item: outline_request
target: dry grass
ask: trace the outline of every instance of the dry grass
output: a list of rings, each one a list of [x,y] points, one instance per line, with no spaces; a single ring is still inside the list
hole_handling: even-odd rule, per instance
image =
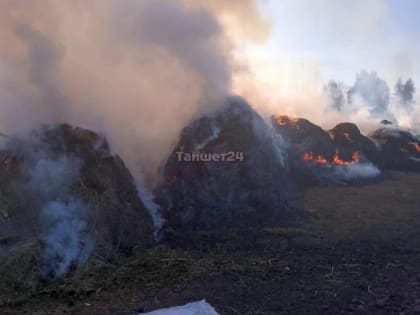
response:
[[[95,256],[89,263],[68,278],[47,283],[39,279],[38,245],[34,243],[24,244],[3,259],[0,265],[0,314],[125,314],[140,306],[148,310],[206,297],[222,314],[288,314],[293,313],[344,314],[361,312],[362,306],[367,314],[390,314],[408,310],[417,298],[418,286],[415,275],[420,274],[420,256],[417,249],[420,234],[417,230],[420,217],[420,197],[417,192],[420,182],[420,175],[392,172],[381,182],[363,186],[319,187],[308,190],[304,195],[305,207],[313,216],[304,225],[291,227],[279,226],[258,231],[250,230],[201,231],[172,236],[172,242],[149,249],[136,249],[130,257],[122,257],[111,263]]]
[[[415,231],[416,227],[411,222],[420,220],[420,195],[417,190],[420,185],[420,175],[413,173],[391,172],[381,181],[372,185],[316,187],[308,190],[304,196],[305,209],[314,215],[315,219],[309,228],[318,234],[323,234],[330,237],[345,238],[354,237],[362,234],[366,237],[370,236],[374,238],[381,237],[389,238],[406,236]]]

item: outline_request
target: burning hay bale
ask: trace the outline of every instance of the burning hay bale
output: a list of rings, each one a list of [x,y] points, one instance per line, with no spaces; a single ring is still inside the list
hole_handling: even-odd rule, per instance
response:
[[[241,98],[229,98],[221,109],[215,114],[196,120],[182,131],[181,138],[166,162],[163,172],[163,181],[156,190],[157,201],[163,210],[167,227],[175,229],[221,228],[230,227],[254,227],[269,222],[283,214],[287,208],[286,198],[288,191],[285,175],[284,153],[281,148],[281,140],[258,114]]]
[[[121,159],[111,153],[105,138],[91,131],[66,125],[60,125],[38,129],[24,137],[10,138],[0,153],[0,196],[3,209],[0,218],[0,238],[11,237],[18,237],[23,243],[39,239],[42,245],[41,264],[41,272],[44,277],[60,277],[82,264],[92,255],[99,257],[104,260],[112,260],[121,253],[130,251],[134,246],[147,246],[153,244],[153,226],[147,210],[139,198],[131,175]]]
[[[314,124],[305,119],[299,118],[291,118],[287,116],[279,116],[276,118],[272,118],[272,123],[277,131],[288,141],[288,150],[289,162],[293,179],[300,184],[307,185],[312,185],[320,182],[324,183],[335,182],[346,182],[368,178],[377,177],[380,173],[379,169],[374,166],[370,161],[374,161],[376,154],[376,148],[373,142],[361,134],[357,126],[350,123],[343,123],[338,125],[329,132]]]
[[[419,137],[409,131],[393,127],[383,127],[371,133],[370,136],[377,144],[379,148],[380,157],[378,161],[381,168],[386,169],[391,169],[411,171],[420,171],[420,141]]]
[[[328,133],[320,127],[303,118],[293,118],[283,115],[276,117],[272,117],[272,124],[274,127],[288,143],[289,147],[289,154],[292,160],[300,158],[303,154],[309,152],[314,156],[322,156],[327,159],[331,159],[335,152],[335,147]]]
[[[346,160],[358,160],[359,163],[361,161],[359,160],[376,161],[378,157],[377,149],[373,141],[368,138],[361,133],[359,129],[355,124],[351,123],[340,123],[330,130],[329,133],[334,143],[335,148],[339,151],[342,158]],[[359,155],[359,157],[355,159],[355,154]]]
[[[360,152],[356,151],[351,155],[350,159],[346,159],[342,158],[338,149],[337,149],[330,161],[325,157],[321,155],[314,156],[312,153],[304,153],[301,158],[301,161],[295,163],[293,173],[303,185],[313,184],[318,182],[323,183],[345,183],[376,178],[381,174],[380,170],[374,164],[367,160],[363,159]]]

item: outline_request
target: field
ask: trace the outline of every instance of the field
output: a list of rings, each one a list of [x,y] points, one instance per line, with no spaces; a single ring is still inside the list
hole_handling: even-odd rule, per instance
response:
[[[222,314],[420,314],[420,174],[396,172],[388,172],[381,181],[364,185],[319,187],[308,189],[302,193],[303,206],[307,214],[291,226],[280,226],[261,230],[200,232],[173,236],[172,240],[147,251],[140,252],[113,265],[97,257],[70,278],[52,283],[45,283],[37,278],[37,244],[29,244],[4,258],[0,264],[0,314],[127,314],[176,305],[204,298]]]

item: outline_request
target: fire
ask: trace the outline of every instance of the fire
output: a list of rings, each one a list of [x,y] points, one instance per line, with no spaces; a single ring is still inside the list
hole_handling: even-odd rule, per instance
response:
[[[357,151],[352,154],[352,160],[350,161],[346,161],[341,159],[339,155],[339,151],[337,149],[330,163],[333,164],[343,166],[348,166],[352,163],[360,163],[361,158],[361,154]],[[320,155],[315,155],[311,152],[307,152],[302,155],[302,160],[305,161],[311,161],[316,163],[317,164],[322,165],[327,164],[329,163],[327,159],[324,156]]]
[[[295,121],[286,115],[281,115],[276,118],[276,122],[281,126],[294,126],[298,127],[298,126]]]
[[[337,165],[346,166],[350,165],[352,163],[359,163],[361,158],[361,156],[360,152],[357,151],[352,154],[352,161],[345,161],[340,158],[338,149],[336,151],[333,157],[333,163]]]
[[[302,155],[302,160],[307,161],[313,161],[318,164],[324,164],[328,163],[327,159],[321,155],[315,155],[311,152],[307,152]]]
[[[339,156],[338,150],[337,149],[333,157],[333,163],[337,165],[346,166],[347,166],[351,163],[350,162],[342,160]]]
[[[416,150],[416,151],[420,152],[420,144],[417,142],[410,142],[409,144],[413,146]]]

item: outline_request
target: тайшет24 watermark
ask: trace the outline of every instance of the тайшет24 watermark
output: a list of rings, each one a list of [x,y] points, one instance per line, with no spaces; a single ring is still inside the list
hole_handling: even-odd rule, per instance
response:
[[[176,152],[178,162],[233,162],[244,161],[244,156],[243,152],[238,152],[216,153],[203,153],[197,152],[191,153],[187,153],[179,151],[180,152]]]

